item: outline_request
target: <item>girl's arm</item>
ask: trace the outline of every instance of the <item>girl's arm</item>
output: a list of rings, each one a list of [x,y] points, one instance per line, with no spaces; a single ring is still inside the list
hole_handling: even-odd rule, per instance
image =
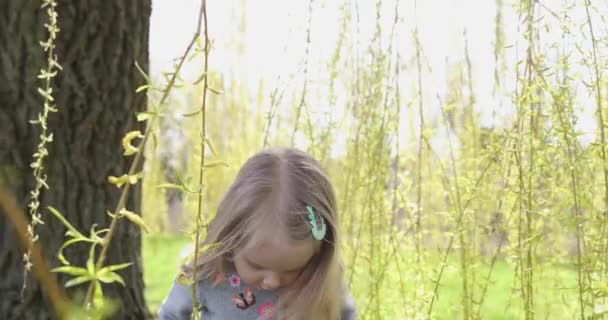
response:
[[[158,313],[159,320],[190,320],[192,309],[192,304],[191,287],[180,284],[178,281],[174,281],[171,289],[168,295],[162,304]]]

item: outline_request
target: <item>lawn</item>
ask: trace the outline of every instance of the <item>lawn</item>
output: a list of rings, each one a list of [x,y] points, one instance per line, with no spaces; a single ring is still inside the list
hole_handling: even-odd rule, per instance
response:
[[[169,290],[180,262],[180,255],[183,249],[189,244],[190,240],[186,237],[154,234],[156,235],[149,235],[144,237],[143,242],[144,277],[146,286],[145,293],[148,305],[151,311],[156,313],[162,302]]]
[[[151,311],[156,313],[165,296],[169,290],[180,261],[180,254],[189,243],[189,239],[182,236],[159,235],[144,236],[143,253],[147,303]],[[547,319],[573,319],[576,306],[575,278],[575,273],[571,270],[564,267],[554,267],[542,266],[538,271],[535,293],[537,297],[535,301],[538,318]],[[497,262],[492,273],[491,283],[488,287],[480,313],[483,319],[520,319],[521,302],[517,290],[511,289],[516,286],[513,269],[510,264],[502,260]],[[452,266],[457,265],[457,261],[453,261],[445,271],[439,290],[439,295],[433,313],[437,319],[455,319],[462,318],[462,311],[460,307],[460,297],[461,287],[459,271]],[[381,287],[388,292],[381,295],[390,298],[382,301],[382,318],[392,319],[404,309],[405,299],[397,294],[390,294],[399,290],[395,282],[389,282]],[[352,285],[353,293],[357,299],[360,311],[367,306],[367,297],[364,293],[368,290],[368,284],[354,280]],[[479,273],[486,275],[488,267],[480,267]],[[483,283],[482,279],[478,279],[477,294],[481,292],[479,284]],[[396,279],[394,274],[389,278]],[[373,318],[370,314],[367,319]]]

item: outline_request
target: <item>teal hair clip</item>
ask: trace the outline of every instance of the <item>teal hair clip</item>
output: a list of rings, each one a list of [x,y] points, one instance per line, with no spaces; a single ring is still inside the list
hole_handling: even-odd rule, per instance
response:
[[[317,220],[312,207],[307,205],[306,208],[307,208],[309,221],[310,222],[313,236],[315,239],[320,241],[323,240],[326,234],[326,225],[324,220],[322,216],[319,214],[320,223],[317,223]]]

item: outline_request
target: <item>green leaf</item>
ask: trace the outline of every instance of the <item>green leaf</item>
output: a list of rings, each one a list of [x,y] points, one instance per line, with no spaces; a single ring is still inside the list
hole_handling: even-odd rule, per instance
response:
[[[136,114],[136,116],[137,120],[141,122],[145,121],[158,115],[156,112],[140,112]]]
[[[124,151],[123,155],[128,156],[135,154],[139,151],[137,147],[133,146],[131,142],[136,138],[142,138],[144,137],[139,130],[135,130],[128,133],[123,137],[122,141],[122,145],[125,151]]]
[[[223,92],[217,89],[211,88],[213,87],[208,87],[207,89],[213,93],[217,95],[221,95]]]
[[[81,284],[87,282],[91,281],[93,279],[91,275],[83,275],[85,276],[80,276],[72,279],[68,281],[65,285],[66,288]]]
[[[51,272],[55,272],[62,273],[70,275],[75,276],[89,275],[88,270],[80,267],[69,266],[65,265],[67,266],[63,266],[57,267],[51,270]]]
[[[213,144],[209,137],[204,137],[202,142],[208,146],[210,150],[213,155],[217,155]]]
[[[183,187],[186,192],[191,193],[199,193],[202,187],[200,187],[199,186],[198,191],[194,190],[190,187],[191,181],[191,177],[187,177],[186,181],[184,180],[179,172],[177,172],[175,173],[178,183]]]
[[[78,238],[82,236],[83,238],[84,236],[85,235],[81,235],[77,234],[70,230],[67,230],[65,234],[66,237]]]
[[[200,108],[195,111],[183,114],[181,114],[185,117],[191,117],[196,115],[202,112],[202,110],[204,109]]]
[[[63,68],[57,61],[53,59],[53,61],[52,59],[50,65],[62,71],[63,69]]]
[[[199,36],[198,35],[195,39],[195,41],[196,47],[200,49],[200,50],[204,50],[201,37]]]
[[[110,231],[109,230],[109,228],[102,229],[98,231],[94,230],[97,226],[97,224],[93,224],[91,227],[90,231],[90,235],[89,238],[90,242],[95,243],[101,244],[103,242],[103,238],[98,235],[101,233]]]
[[[202,51],[197,49],[196,49],[188,56],[187,61],[189,62],[195,59],[199,56]]]
[[[93,245],[91,245],[89,252],[89,256],[87,260],[86,265],[88,272],[93,275],[96,274],[94,259],[95,259],[95,244]]]
[[[136,88],[135,92],[138,93],[139,93],[150,88],[150,85],[149,84],[145,84],[145,85],[140,86],[137,88]]]
[[[102,235],[102,233],[106,234],[108,233],[110,229],[108,228],[103,228],[105,229],[101,229],[93,232],[96,232],[90,236],[95,236],[98,243],[102,244],[104,235]]]
[[[67,221],[59,211],[51,206],[47,207],[56,218],[69,230],[70,234],[74,236],[75,237],[79,237],[86,238],[85,236],[81,234],[78,230]]]
[[[215,160],[217,161],[210,161],[205,163],[204,166],[206,168],[211,168],[219,166],[229,167],[229,164],[225,161],[219,160]]]
[[[129,263],[125,263],[121,264],[107,266],[102,269],[102,270],[115,271],[123,269],[128,267],[133,264],[130,261]]]
[[[84,237],[77,237],[79,238],[74,238],[64,242],[58,251],[58,255],[57,256],[60,261],[65,265],[70,265],[69,261],[64,257],[63,252],[64,249],[73,244],[79,242],[93,242],[89,239]]]
[[[122,277],[116,273],[111,271],[107,271],[103,272],[99,272],[97,275],[97,279],[102,282],[105,283],[110,283],[117,282],[125,286],[125,285],[124,281]]]
[[[143,121],[148,120],[150,118],[150,114],[144,113],[137,113],[136,117],[138,121],[142,122]]]
[[[137,225],[147,233],[149,232],[149,229],[144,222],[142,218],[138,215],[134,213],[123,208],[122,210],[121,208],[120,215],[121,215],[127,218],[128,220]]]
[[[125,174],[119,177],[111,176],[108,177],[108,182],[114,184],[119,188],[123,185],[128,183],[129,184],[136,184],[138,180],[141,176],[141,172],[140,174],[131,175]]]
[[[142,76],[146,81],[148,83],[152,83],[152,81],[146,73],[140,66],[136,60],[135,62],[135,66],[136,68]]]
[[[96,280],[94,280],[93,295],[93,304],[94,308],[99,309],[103,308],[104,303],[104,299],[102,287],[100,282]]]
[[[54,101],[54,100],[51,94],[52,94],[52,91],[50,87],[48,91],[43,90],[40,88],[38,88],[38,93],[42,96],[48,101]]]
[[[192,83],[195,85],[196,85],[200,83],[200,82],[204,80],[205,76],[208,73],[203,72],[197,80]]]

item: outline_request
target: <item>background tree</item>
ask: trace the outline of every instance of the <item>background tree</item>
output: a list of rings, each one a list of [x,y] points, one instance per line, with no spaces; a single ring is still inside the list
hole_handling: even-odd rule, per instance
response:
[[[183,126],[184,118],[180,115],[184,112],[176,107],[176,102],[164,115],[160,120],[159,137],[159,143],[157,153],[159,159],[162,167],[163,177],[168,183],[175,184],[179,184],[181,177],[183,177],[188,164],[188,158],[190,155],[189,141],[183,130]],[[164,190],[165,196],[165,201],[167,208],[167,219],[168,231],[172,233],[177,234],[184,231],[186,219],[184,215],[183,190],[176,188],[167,188]]]
[[[109,175],[119,176],[126,172],[131,159],[122,156],[121,140],[126,132],[144,128],[135,120],[135,112],[146,110],[146,95],[134,91],[144,80],[134,67],[136,61],[144,70],[148,70],[148,41],[151,0],[124,1],[111,0],[107,1],[62,1],[57,8],[60,32],[56,41],[56,52],[63,69],[54,80],[53,93],[59,112],[49,115],[49,129],[55,136],[49,147],[49,156],[45,160],[45,172],[50,189],[40,195],[44,224],[36,229],[51,266],[58,265],[56,254],[64,239],[65,228],[44,209],[49,205],[56,207],[80,231],[87,234],[92,226],[107,227],[109,219],[107,213],[117,204],[120,190],[106,181]],[[30,164],[39,140],[40,128],[29,124],[29,120],[35,119],[42,107],[42,99],[36,90],[43,85],[36,77],[47,61],[39,42],[48,39],[44,25],[46,18],[45,11],[40,9],[41,1],[29,0],[1,0],[0,5],[0,117],[0,175],[25,210],[29,192],[34,184]],[[22,254],[17,247],[12,228],[0,213],[0,319],[49,319],[49,310],[38,285],[30,280],[25,291],[23,304],[20,297],[23,271]],[[118,303],[119,307],[113,319],[141,319],[149,316],[144,298],[141,255],[141,236],[139,228],[129,223],[120,223],[109,250],[108,264],[132,262],[130,267],[119,272],[126,282],[126,287],[114,284],[105,288],[104,293]],[[66,256],[74,265],[84,265],[88,247],[76,245],[66,250]],[[135,185],[126,203],[129,210],[140,212],[141,187]],[[85,286],[73,288],[72,297],[85,290]],[[64,282],[66,277],[59,275],[59,281]]]

